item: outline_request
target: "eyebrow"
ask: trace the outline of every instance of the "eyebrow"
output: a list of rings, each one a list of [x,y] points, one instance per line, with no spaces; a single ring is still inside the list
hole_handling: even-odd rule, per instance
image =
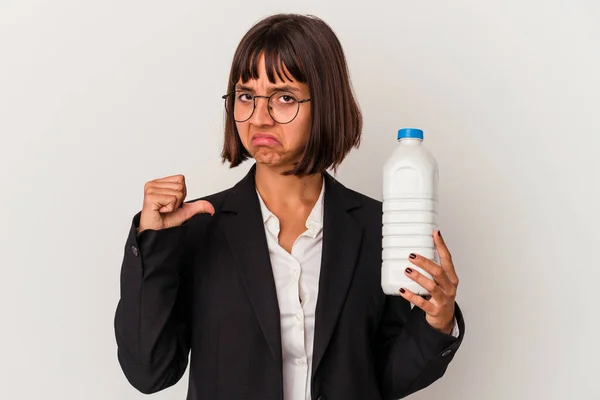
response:
[[[286,91],[299,93],[302,92],[298,88],[288,85],[284,85],[280,86],[271,86],[268,90],[268,92],[282,91]],[[240,90],[252,92],[254,93],[254,89],[244,85],[236,85],[234,90]]]

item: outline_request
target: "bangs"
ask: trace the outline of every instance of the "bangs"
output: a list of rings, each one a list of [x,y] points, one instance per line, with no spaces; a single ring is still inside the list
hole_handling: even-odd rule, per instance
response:
[[[301,57],[300,44],[296,44],[285,34],[279,34],[275,28],[264,32],[260,36],[246,41],[246,46],[242,46],[237,53],[233,63],[232,80],[231,84],[234,85],[240,80],[245,83],[252,79],[259,79],[258,63],[261,56],[264,54],[267,77],[270,83],[276,83],[276,76],[280,80],[297,81],[303,83],[307,83],[306,75],[303,70]]]

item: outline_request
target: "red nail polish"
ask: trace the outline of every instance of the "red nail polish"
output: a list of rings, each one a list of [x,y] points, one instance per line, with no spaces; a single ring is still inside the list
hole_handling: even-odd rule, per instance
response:
[[[410,268],[406,268],[406,272],[410,274],[411,272],[412,274],[412,269]]]
[[[405,289],[401,288],[399,289],[400,293],[405,293]]]
[[[441,232],[442,231],[438,231],[438,236],[441,238],[442,237]]]
[[[416,255],[413,253],[412,252],[409,256],[409,258],[414,259],[416,258]]]

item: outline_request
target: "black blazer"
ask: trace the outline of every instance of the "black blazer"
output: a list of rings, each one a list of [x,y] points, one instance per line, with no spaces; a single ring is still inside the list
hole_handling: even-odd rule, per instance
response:
[[[148,229],[137,235],[140,213],[134,216],[126,244],[121,273],[121,296],[115,314],[115,328],[119,362],[126,377],[133,386],[143,393],[156,392],[177,383],[186,369],[191,349],[188,400],[283,400],[282,353],[279,309],[261,212],[254,182],[255,164],[244,179],[228,190],[205,197],[215,208],[215,215],[198,214],[179,226],[157,231]],[[387,296],[381,290],[382,239],[381,230],[382,206],[380,202],[346,188],[325,172],[323,250],[315,324],[311,393],[314,400],[365,400],[398,399],[424,388],[442,376],[464,337],[465,327],[460,309],[456,306],[460,335],[458,339],[433,329],[427,322],[422,310],[398,296]]]

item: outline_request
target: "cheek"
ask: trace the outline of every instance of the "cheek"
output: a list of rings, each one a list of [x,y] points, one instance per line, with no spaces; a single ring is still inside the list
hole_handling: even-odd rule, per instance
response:
[[[304,144],[308,141],[308,139],[311,127],[311,120],[310,115],[301,118],[298,116],[298,120],[296,125],[294,127],[295,135],[296,139]]]
[[[246,123],[236,123],[236,127],[238,132],[238,136],[239,136],[241,141],[244,145],[246,148],[248,143],[247,144],[248,138],[247,139],[248,129],[248,124]]]

